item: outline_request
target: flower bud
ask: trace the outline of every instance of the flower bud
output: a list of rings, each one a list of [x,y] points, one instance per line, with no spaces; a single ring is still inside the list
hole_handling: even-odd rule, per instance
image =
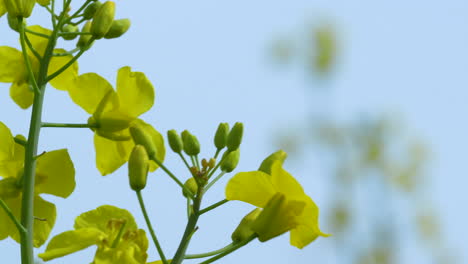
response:
[[[189,190],[193,196],[194,195],[198,192],[198,185],[195,179],[196,178],[190,177],[184,184],[183,193],[184,197],[188,197],[192,196],[185,190]]]
[[[226,146],[227,144],[228,151],[233,151],[237,149],[240,145],[242,140],[243,132],[243,124],[239,122],[237,122],[233,127],[229,133],[228,136]]]
[[[273,153],[263,160],[258,170],[264,172],[268,174],[271,174],[271,169],[272,165],[275,161],[279,161],[282,165],[283,163],[287,157],[287,153],[282,150],[280,150],[278,151]]]
[[[30,16],[32,12],[34,6],[36,2],[36,0],[4,0],[4,2],[7,12],[13,17],[22,17],[26,18]]]
[[[117,20],[114,20],[109,30],[105,35],[104,38],[109,39],[117,38],[121,36],[125,33],[126,33],[129,28],[131,24],[130,20],[128,19],[121,19]]]
[[[241,221],[238,226],[232,234],[231,237],[234,243],[235,242],[240,242],[245,240],[252,236],[255,232],[252,229],[252,225],[258,216],[262,211],[260,208],[256,208],[244,217]]]
[[[223,172],[231,172],[237,167],[240,157],[240,149],[238,148],[237,150],[230,152],[226,152],[220,167]]]
[[[90,31],[96,39],[99,39],[104,37],[107,33],[112,25],[114,19],[115,13],[115,3],[111,1],[107,1],[99,7],[95,14],[93,18],[91,27]]]
[[[198,155],[200,152],[200,145],[198,139],[188,131],[186,130],[184,130],[181,135],[182,135],[183,147],[186,154],[191,156],[194,155]]]
[[[225,147],[226,145],[227,140],[229,132],[229,124],[227,123],[220,123],[215,134],[214,141],[214,143],[217,149],[221,149]]]
[[[102,7],[102,3],[98,1],[97,1],[93,3],[87,6],[87,7],[83,13],[83,18],[87,20],[92,19],[95,14],[97,10],[98,10],[101,5]]]
[[[156,155],[156,151],[157,151],[154,143],[149,133],[145,130],[143,126],[137,124],[132,126],[131,126],[129,130],[135,144],[143,145],[145,148],[147,152],[149,157],[151,158]]]
[[[87,48],[87,46],[91,38],[91,35],[81,35],[77,43],[77,47],[82,48]],[[81,32],[84,33],[90,33],[91,25],[92,25],[91,21],[87,21],[82,28]]]
[[[167,132],[168,142],[171,148],[175,153],[179,153],[182,151],[183,147],[183,143],[181,138],[174,128],[173,130],[170,130]]]
[[[78,27],[70,24],[68,24],[64,26],[62,30],[63,33],[77,33],[79,31]],[[62,35],[62,38],[66,40],[72,40],[76,38],[77,36],[77,34],[66,34]]]
[[[214,168],[216,164],[216,159],[214,158],[210,158],[209,162],[208,163],[208,167],[210,168]]]
[[[20,24],[17,17],[12,16],[9,12],[7,15],[7,19],[9,27],[13,30],[17,32],[19,32],[20,28]]]
[[[129,182],[131,189],[135,191],[139,191],[145,188],[146,184],[149,167],[149,160],[148,155],[144,146],[140,145],[135,145],[130,155],[128,165],[128,170]]]

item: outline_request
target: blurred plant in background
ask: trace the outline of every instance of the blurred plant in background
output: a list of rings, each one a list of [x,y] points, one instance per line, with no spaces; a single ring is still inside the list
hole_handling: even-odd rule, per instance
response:
[[[419,254],[415,252],[407,252],[409,247],[424,253],[423,257],[433,263],[456,263],[444,240],[436,209],[432,204],[428,185],[430,181],[425,169],[430,159],[428,146],[420,138],[412,136],[404,122],[392,116],[379,113],[362,116],[352,116],[346,121],[339,120],[333,113],[332,96],[332,89],[326,80],[332,80],[338,64],[341,48],[336,28],[330,22],[311,26],[297,38],[279,38],[273,42],[271,52],[276,64],[303,69],[307,81],[304,93],[308,100],[309,112],[300,124],[286,124],[280,131],[276,140],[293,158],[305,157],[304,152],[311,153],[326,167],[324,175],[328,192],[329,210],[324,212],[327,218],[324,222],[328,224],[324,229],[333,234],[334,251],[337,263],[376,264],[404,263],[404,254]],[[413,240],[416,246],[407,247]],[[360,238],[356,244],[356,237]]]

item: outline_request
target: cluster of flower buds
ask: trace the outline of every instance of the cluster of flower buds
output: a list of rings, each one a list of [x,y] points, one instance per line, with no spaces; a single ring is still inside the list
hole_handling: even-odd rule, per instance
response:
[[[4,3],[7,11],[9,15],[13,18],[28,18],[31,14],[33,9],[36,2],[36,0],[4,0]]]

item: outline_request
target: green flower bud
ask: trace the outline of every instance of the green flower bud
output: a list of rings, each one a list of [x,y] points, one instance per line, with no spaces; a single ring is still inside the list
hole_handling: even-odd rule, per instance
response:
[[[87,46],[91,38],[91,35],[80,35],[80,37],[77,43],[77,47],[82,48],[87,48]],[[91,21],[87,21],[82,28],[81,32],[84,33],[90,33],[91,25],[92,25]]]
[[[272,164],[276,161],[280,161],[282,165],[283,163],[287,157],[287,153],[282,150],[280,150],[278,151],[273,153],[263,160],[258,170],[264,172],[268,174],[271,174],[271,168]]]
[[[190,194],[187,193],[186,189],[190,191],[192,195],[195,195],[198,191],[198,185],[195,179],[196,178],[190,177],[184,184],[183,193],[184,197],[190,197]]]
[[[70,24],[68,24],[64,26],[62,30],[63,33],[77,33],[79,31],[78,27]],[[66,40],[72,40],[76,38],[77,36],[77,34],[64,34],[66,35],[62,35],[62,38]]]
[[[13,30],[17,32],[19,32],[20,28],[20,24],[17,18],[17,17],[12,16],[10,13],[7,13],[7,19],[9,27]]]
[[[147,131],[145,131],[144,127],[140,125],[132,125],[129,130],[135,144],[143,145],[145,147],[149,157],[151,158],[156,155],[156,151],[157,151],[154,143],[151,137]]]
[[[230,152],[226,152],[224,156],[223,155],[223,160],[220,167],[223,172],[231,172],[237,167],[240,157],[240,149],[238,148],[237,150]]]
[[[135,145],[130,155],[128,165],[128,170],[129,182],[131,189],[135,191],[139,191],[145,188],[149,169],[149,160],[148,155],[144,146],[140,145]]]
[[[4,2],[7,12],[13,17],[22,17],[26,18],[30,16],[32,12],[34,6],[36,2],[36,0],[4,0]]]
[[[228,151],[233,151],[237,149],[240,145],[242,140],[243,132],[243,124],[239,122],[237,122],[233,127],[229,133],[228,136],[226,146],[227,144]]]
[[[188,131],[186,130],[184,130],[181,135],[182,135],[182,138],[184,150],[186,154],[191,156],[194,155],[198,155],[200,152],[200,145],[198,139]]]
[[[128,19],[121,19],[117,20],[114,20],[109,30],[104,37],[104,38],[109,39],[117,38],[121,36],[125,33],[126,33],[129,28],[131,24],[130,20]]]
[[[214,143],[217,149],[221,149],[225,147],[226,145],[227,140],[229,132],[229,124],[227,123],[220,123],[215,134],[214,141]]]
[[[102,7],[102,3],[98,1],[95,2],[89,5],[88,6],[83,13],[83,18],[87,20],[92,19],[95,14],[97,10],[98,10],[101,5]]]
[[[102,38],[106,35],[113,23],[115,14],[115,3],[111,1],[107,1],[99,7],[95,14],[93,18],[91,27],[90,31],[96,39],[98,39]]]
[[[263,211],[259,208],[256,208],[244,217],[241,221],[238,226],[232,234],[231,237],[234,243],[235,242],[240,242],[245,240],[252,236],[255,232],[252,229],[252,225],[258,216]]]
[[[183,143],[181,138],[177,132],[175,131],[177,130],[169,130],[167,133],[168,141],[171,148],[175,153],[179,153],[182,151],[183,147]]]

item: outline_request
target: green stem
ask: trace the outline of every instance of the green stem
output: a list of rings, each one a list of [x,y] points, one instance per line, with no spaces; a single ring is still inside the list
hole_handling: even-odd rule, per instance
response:
[[[27,146],[28,142],[27,141],[17,137],[14,137],[14,139],[15,143],[19,144],[23,146]]]
[[[39,53],[35,50],[27,35],[25,35],[25,37],[26,43],[33,54],[37,59],[39,61],[43,60],[42,59],[42,58]]]
[[[60,74],[73,64],[76,60],[78,60],[81,56],[86,50],[87,49],[81,49],[76,55],[61,68],[49,76],[47,78],[47,82],[49,82]],[[91,38],[90,41],[91,43],[93,40],[93,38]]]
[[[151,223],[146,210],[142,195],[141,196],[141,191],[136,191],[136,192],[140,206],[152,238],[160,257],[163,264],[168,264],[168,262],[161,247],[154,231]]]
[[[185,257],[185,259],[190,259],[203,258],[219,254],[231,249],[231,248],[237,244],[234,243],[232,243],[220,249],[209,252],[198,254],[187,254]]]
[[[157,159],[155,155],[153,155],[149,158],[152,160],[157,163],[158,166],[166,172],[166,174],[176,182],[186,193],[190,194],[191,198],[193,196],[192,192],[187,188],[184,185],[172,172],[163,165],[161,161]]]
[[[200,169],[200,165],[198,155],[196,155],[195,158],[196,166],[198,169],[199,171]]]
[[[199,211],[199,215],[201,215],[214,209],[230,201],[228,200],[224,199],[220,201]]]
[[[181,152],[178,153],[181,158],[189,171],[190,171],[190,166],[185,158]]]
[[[47,127],[64,128],[93,128],[97,126],[90,124],[79,124],[61,123],[56,123],[42,122],[41,125],[43,127]]]
[[[208,184],[205,188],[205,192],[209,190],[208,189],[212,187],[220,178],[226,174],[227,173],[223,171],[209,183]]]
[[[246,245],[251,242],[251,241],[257,237],[255,234],[243,241],[239,242],[235,244],[229,249],[220,254],[213,257],[205,261],[198,263],[201,264],[208,264],[213,262],[229,254]]]
[[[25,28],[25,32],[38,36],[48,39],[50,38],[50,36],[46,34],[41,33],[33,31],[29,29]]]
[[[73,56],[74,53],[80,50],[80,48],[78,47],[73,49],[72,50],[61,53],[53,53],[53,56],[59,57],[66,56],[71,56],[69,55]]]
[[[36,79],[32,67],[29,56],[27,53],[27,48],[25,30],[26,30],[25,25],[23,21],[23,18],[19,18],[18,21],[20,24],[20,39],[22,50],[23,57],[28,73],[28,78],[32,85],[36,96],[40,93],[40,90],[36,81]]]
[[[198,195],[194,198],[192,215],[191,213],[188,221],[182,238],[178,248],[171,262],[171,264],[180,264],[184,260],[186,251],[190,242],[190,239],[192,235],[196,228],[196,226],[199,216],[199,212],[202,196],[202,190],[198,190]]]
[[[25,229],[14,215],[6,203],[0,198],[0,206],[4,209],[6,213],[14,223],[15,224],[17,228],[20,233],[21,234],[27,232],[26,229]]]
[[[127,220],[126,222],[125,220],[120,228],[119,232],[111,245],[111,248],[116,248],[119,242],[123,235],[123,232],[127,223]]]

